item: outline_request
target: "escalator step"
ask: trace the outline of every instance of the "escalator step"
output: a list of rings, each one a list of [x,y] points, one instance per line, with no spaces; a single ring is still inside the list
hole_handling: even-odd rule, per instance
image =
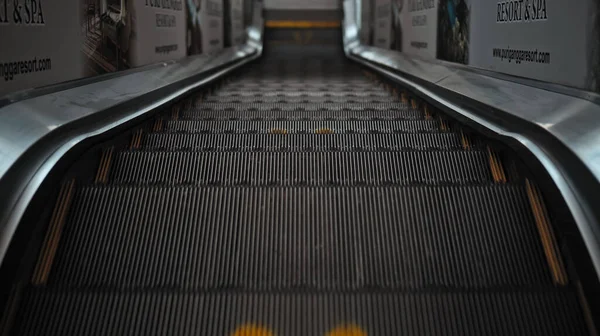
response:
[[[339,92],[358,93],[378,93],[382,92],[381,88],[375,85],[371,82],[365,81],[364,83],[351,85],[351,84],[330,84],[326,82],[307,84],[304,83],[295,85],[291,85],[288,83],[275,83],[253,84],[249,83],[245,84],[240,84],[234,83],[224,85],[221,89],[225,92],[233,94],[243,92],[265,93],[278,92],[286,93],[301,92],[315,92],[313,91],[335,93]]]
[[[359,91],[349,91],[339,90],[330,92],[326,92],[319,90],[306,90],[284,91],[257,92],[249,91],[234,91],[222,89],[212,95],[214,97],[282,97],[290,97],[294,98],[299,97],[342,97],[355,98],[357,97],[362,98],[385,97],[390,98],[390,93],[382,90],[369,92]]]
[[[339,91],[366,92],[381,92],[381,88],[373,84],[373,82],[367,80],[341,81],[319,80],[299,82],[262,80],[258,79],[256,81],[248,80],[241,80],[223,86],[223,90],[230,90],[235,91],[244,90],[261,92],[282,91],[313,90],[318,90],[334,92]]]
[[[48,281],[50,286],[107,286],[144,287],[276,289],[292,288],[341,289],[374,288],[483,288],[521,285],[537,288],[554,286],[524,189],[520,186],[490,185],[486,186],[420,187],[187,187],[91,186],[77,190]]]
[[[393,114],[401,113],[409,108],[408,104],[398,102],[371,104],[358,103],[346,104],[334,104],[336,105],[315,103],[307,104],[296,104],[274,103],[259,104],[211,103],[200,102],[197,106],[198,109],[207,110],[233,110],[242,112],[245,111],[261,111],[265,112],[278,111],[288,111],[292,112],[297,111],[298,113],[304,111],[310,112],[321,111],[326,114],[329,111],[350,111],[357,112],[374,111],[389,112]]]
[[[206,97],[205,101],[211,103],[241,103],[245,104],[256,103],[290,103],[294,104],[303,103],[324,103],[328,104],[353,103],[388,103],[397,102],[398,99],[390,95],[388,96],[381,96],[361,97],[357,96],[337,97],[269,97],[265,96],[247,97],[219,96],[210,96]]]
[[[331,108],[324,104],[299,105],[269,104],[254,105],[242,104],[207,104],[200,104],[195,108],[183,110],[179,114],[179,119],[204,119],[227,120],[235,119],[246,120],[258,119],[285,120],[298,120],[302,119],[319,120],[335,119],[340,120],[350,120],[355,119],[366,120],[387,119],[391,120],[396,119],[424,119],[425,115],[420,111],[413,109],[409,109],[401,104],[380,104],[367,107],[362,105],[356,106],[352,106],[351,104],[335,106]]]
[[[336,293],[329,294],[311,293],[249,293],[227,292],[220,293],[184,292],[173,290],[140,291],[130,290],[108,291],[60,291],[33,289],[25,294],[24,307],[17,314],[17,327],[13,332],[20,335],[118,335],[266,335],[251,330],[268,330],[273,335],[339,335],[327,333],[345,326],[364,333],[339,333],[345,335],[500,335],[558,336],[587,334],[576,297],[564,292],[430,293]]]
[[[197,133],[315,133],[389,133],[412,132],[436,132],[441,131],[439,120],[419,120],[365,121],[196,121],[184,120],[178,121],[168,120],[165,124],[165,131]]]
[[[282,151],[312,151],[335,150],[343,151],[354,150],[363,150],[367,151],[378,150],[425,149],[461,149],[462,145],[460,135],[455,133],[424,133],[418,134],[412,133],[390,134],[332,134],[325,136],[321,134],[288,134],[284,136],[277,134],[192,134],[170,133],[151,133],[146,135],[142,148],[151,149],[177,149],[186,150],[190,149],[203,150],[238,150],[259,151],[263,150]],[[472,148],[481,148],[478,143],[474,143]]]
[[[493,183],[488,163],[488,153],[483,151],[461,151],[409,151],[357,152],[219,152],[167,151],[129,151],[117,153],[112,167],[110,180],[116,183],[139,184],[162,184],[166,183],[228,185],[365,185],[398,184],[442,184]]]

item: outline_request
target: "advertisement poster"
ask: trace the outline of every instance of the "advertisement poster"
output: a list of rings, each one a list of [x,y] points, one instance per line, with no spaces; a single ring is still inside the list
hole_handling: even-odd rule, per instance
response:
[[[437,39],[438,13],[437,4],[438,0],[393,0],[394,5],[394,14],[398,21],[395,25],[396,28],[394,34],[395,36],[397,49],[412,55],[417,55],[429,58],[435,58],[437,49]]]
[[[185,9],[183,0],[80,0],[85,13],[82,28],[84,42],[82,47],[85,58],[86,76],[123,70],[161,61],[180,58],[186,56],[185,43]]]
[[[361,42],[368,44],[370,31],[364,29],[370,16],[373,20],[373,45],[427,58],[435,58],[492,71],[568,86],[590,91],[600,92],[600,0],[567,1],[559,0],[377,0],[372,2],[365,0],[360,2],[361,14]]]
[[[438,3],[437,44],[437,58],[439,59],[457,63],[468,64],[469,60],[469,49],[471,16],[471,6],[470,2],[479,0],[436,0]],[[495,2],[488,2],[492,4],[495,6]]]
[[[188,22],[187,37],[187,54],[191,55],[203,53],[211,53],[220,50],[224,47],[224,25],[223,23],[224,19],[223,0],[186,0],[188,5],[187,18]]]
[[[176,60],[193,54],[214,52],[223,48],[223,0],[52,0],[0,0],[0,33],[4,47],[0,48],[0,95],[75,79],[119,71],[167,60]],[[245,30],[243,15],[243,0],[230,0],[230,43],[240,44],[244,42]]]
[[[469,65],[489,70],[592,90],[596,90],[597,75],[594,70],[598,68],[598,58],[590,59],[589,55],[597,54],[597,38],[594,38],[594,22],[598,15],[597,1],[591,0],[568,1],[558,0],[520,0],[518,1],[473,1],[472,5],[471,32]]]
[[[359,0],[359,5],[356,7],[360,9],[359,10],[360,30],[359,37],[362,44],[367,45],[373,45],[373,24],[372,26],[373,18],[373,13],[372,9],[374,4],[373,0]]]
[[[267,10],[332,10],[341,9],[341,1],[337,0],[264,0],[264,8]]]
[[[390,49],[392,46],[392,16],[391,7],[392,5],[391,0],[375,0],[375,16],[374,39],[374,46],[376,47]]]
[[[225,46],[231,46],[243,44],[245,39],[245,35],[244,14],[243,15],[244,5],[243,0],[224,0],[225,22],[224,21],[225,41]]]
[[[80,4],[71,0],[37,1],[11,0],[0,0],[0,33],[2,46],[0,48],[0,95],[24,89],[41,86],[73,79],[81,77],[83,70],[83,60],[80,56],[80,50],[82,41],[79,29],[80,17]]]
[[[185,15],[185,7],[184,0],[127,0],[126,3],[131,4],[131,8],[135,12],[128,14],[128,20],[134,21],[131,26],[134,31],[130,33],[129,39],[133,50],[130,61],[132,67],[155,63],[161,61],[182,58],[186,56],[185,43],[186,22]]]

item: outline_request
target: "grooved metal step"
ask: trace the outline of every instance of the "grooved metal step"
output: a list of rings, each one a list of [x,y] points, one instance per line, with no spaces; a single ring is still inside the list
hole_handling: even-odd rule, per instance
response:
[[[235,92],[222,89],[212,95],[214,97],[274,97],[289,98],[312,97],[336,97],[343,98],[341,97],[352,98],[359,97],[364,98],[383,97],[390,98],[390,93],[383,91],[375,91],[371,92],[357,91],[345,91],[341,90],[330,92],[324,92],[320,90],[298,90],[291,92],[274,91],[268,92],[239,91]]]
[[[179,119],[199,119],[232,120],[236,119],[245,120],[259,119],[270,120],[299,120],[303,119],[316,120],[325,120],[329,119],[346,120],[358,119],[362,120],[393,119],[424,119],[425,115],[420,111],[413,109],[409,109],[403,104],[379,104],[375,105],[359,104],[352,104],[331,106],[324,104],[299,105],[293,104],[275,104],[271,105],[265,104],[218,104],[202,103],[196,107],[179,112]]]
[[[284,94],[300,92],[316,92],[331,93],[335,94],[339,92],[352,93],[381,93],[382,89],[371,82],[365,81],[364,83],[351,85],[345,83],[341,84],[315,83],[293,85],[289,85],[285,83],[263,83],[262,85],[258,84],[249,83],[245,85],[241,84],[227,84],[222,86],[218,94],[223,90],[225,95],[232,92],[232,94],[246,92],[272,94]]]
[[[373,152],[236,152],[156,151],[145,152],[139,151],[118,152],[116,156],[111,173],[111,180],[117,183],[159,184],[170,183],[224,185],[368,185],[391,184],[442,184],[489,183],[493,181],[488,162],[487,151],[395,151]]]
[[[552,217],[534,183],[526,179],[509,153],[492,151],[484,139],[464,135],[461,126],[442,118],[432,107],[411,99],[399,86],[393,88],[345,61],[343,55],[325,46],[265,47],[265,60],[240,72],[232,81],[224,80],[164,109],[155,119],[83,155],[73,169],[95,165],[96,172],[69,171],[58,198],[39,213],[51,213],[35,265],[14,284],[9,307],[0,321],[1,335],[229,335],[233,336],[332,335],[587,335],[583,304],[575,287],[577,279],[552,230]]]
[[[193,111],[203,110],[206,111],[214,110],[221,111],[229,110],[253,112],[288,111],[292,113],[309,112],[321,111],[322,113],[326,113],[330,111],[337,111],[360,112],[364,113],[376,111],[388,112],[393,115],[407,113],[405,110],[410,109],[409,105],[399,102],[373,104],[360,103],[344,104],[334,104],[336,105],[315,103],[305,104],[270,103],[254,104],[218,103],[211,103],[199,102]],[[375,112],[377,117],[380,112]],[[181,111],[183,114],[187,111]],[[414,112],[408,111],[409,114]]]
[[[248,75],[238,79],[233,83],[228,85],[232,87],[248,87],[259,88],[267,86],[285,89],[285,88],[320,87],[329,87],[333,89],[352,87],[357,87],[359,88],[366,87],[373,90],[373,82],[368,80],[363,75],[353,76],[349,76],[343,79],[336,79],[340,76],[331,75],[326,78],[324,76],[318,77],[313,75],[313,77],[303,79],[294,78],[290,80],[293,76],[274,78],[271,76],[268,78],[253,77]]]
[[[147,134],[142,143],[142,147],[151,150],[167,149],[178,150],[205,150],[224,151],[228,150],[249,151],[313,151],[336,150],[340,151],[361,150],[369,151],[376,150],[427,149],[442,149],[453,150],[462,148],[460,135],[448,132],[446,133],[414,133],[384,134],[288,134],[284,136],[277,134],[195,134],[173,133],[153,133]],[[479,144],[474,144],[473,148],[480,148]]]
[[[324,103],[329,104],[352,103],[388,103],[397,101],[397,98],[393,97],[391,96],[376,96],[366,97],[358,96],[336,97],[317,97],[313,96],[299,97],[275,97],[257,96],[253,97],[215,96],[209,96],[205,98],[205,102],[214,103],[281,103],[295,104],[302,103]]]
[[[587,331],[581,317],[581,310],[575,297],[564,292],[432,293],[337,293],[326,294],[298,293],[226,293],[180,292],[171,290],[141,291],[59,291],[29,290],[24,299],[25,306],[32,308],[18,313],[19,328],[14,332],[20,335],[114,335],[119,334],[140,335],[266,335],[256,330],[267,330],[274,335],[326,335],[337,330],[339,335],[379,335],[383,336],[412,335],[453,335],[457,336],[506,335],[552,336],[585,335]]]
[[[370,121],[221,121],[167,120],[165,124],[165,131],[196,133],[314,133],[318,132],[327,133],[389,133],[412,132],[437,132],[441,131],[440,122],[437,120],[412,120]]]
[[[369,81],[362,81],[352,84],[344,82],[338,83],[331,83],[328,81],[295,83],[283,82],[266,82],[264,81],[255,83],[253,82],[227,84],[223,85],[222,90],[233,92],[242,91],[267,92],[272,92],[274,91],[283,93],[301,91],[311,91],[334,92],[340,91],[353,92],[382,92],[382,88]]]
[[[522,285],[536,288],[552,286],[552,281],[525,193],[522,186],[492,185],[490,186],[414,187],[258,187],[112,187],[92,186],[77,190],[48,282],[53,286],[75,286],[211,288],[268,289],[297,288],[337,289],[380,288],[426,288],[430,287],[473,288]]]

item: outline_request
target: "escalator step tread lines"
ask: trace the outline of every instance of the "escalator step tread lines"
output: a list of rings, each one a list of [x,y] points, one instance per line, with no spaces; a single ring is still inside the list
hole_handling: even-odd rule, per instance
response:
[[[322,294],[302,293],[296,294],[274,293],[215,293],[168,291],[117,291],[113,292],[93,290],[52,291],[35,289],[27,293],[23,302],[32,309],[19,320],[14,332],[23,335],[119,335],[126,334],[149,335],[246,335],[259,336],[282,335],[457,335],[545,335],[549,336],[586,335],[585,328],[573,312],[579,311],[577,299],[562,292],[544,293],[397,293],[338,293]]]
[[[246,121],[234,120],[230,121],[178,120],[167,120],[164,127],[166,131],[189,133],[257,133],[262,134],[267,133],[302,133],[389,133],[414,132],[435,132],[442,131],[440,122],[436,120],[395,120],[383,121],[379,120],[371,121],[356,120],[344,121],[308,121],[304,120],[296,121]]]
[[[145,150],[174,150],[219,151],[253,151],[257,152],[266,151],[282,152],[301,151],[305,152],[336,151],[385,151],[409,149],[415,150],[438,149],[456,150],[464,148],[459,134],[447,132],[440,133],[364,134],[330,134],[326,136],[319,134],[286,134],[286,136],[279,136],[270,134],[193,134],[162,132],[156,132],[147,134],[142,145]],[[473,142],[473,149],[482,149],[481,144]]]
[[[302,57],[274,51],[239,75],[223,81],[219,87],[188,97],[134,132],[130,143],[106,148],[92,178],[66,183],[57,204],[33,275],[11,307],[10,334],[27,335],[56,334],[221,335],[578,335],[588,334],[582,306],[573,285],[568,280],[559,254],[552,254],[552,230],[541,230],[543,210],[532,211],[532,195],[514,162],[491,150],[482,139],[464,134],[458,127],[342,60],[339,54],[321,52],[321,57]]]

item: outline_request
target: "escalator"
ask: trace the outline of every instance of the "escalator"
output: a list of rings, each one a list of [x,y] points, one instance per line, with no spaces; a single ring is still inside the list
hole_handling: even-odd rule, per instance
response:
[[[174,334],[181,335],[584,335],[593,333],[588,306],[571,277],[575,275],[553,229],[551,207],[546,206],[535,181],[512,152],[487,141],[401,89],[354,65],[335,47],[278,45],[266,50],[262,59],[215,85],[175,103],[152,119],[82,154],[63,175],[60,192],[40,214],[46,227],[42,240],[32,248],[37,253],[24,278],[16,283],[2,319],[6,335]]]

